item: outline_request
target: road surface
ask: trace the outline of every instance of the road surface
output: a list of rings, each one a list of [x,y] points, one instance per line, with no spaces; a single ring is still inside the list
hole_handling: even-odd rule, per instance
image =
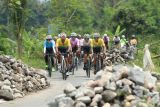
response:
[[[70,75],[68,79],[67,77],[67,80],[62,80],[62,77],[60,73],[58,72],[53,72],[52,75],[53,75],[50,79],[49,77],[50,84],[51,84],[49,88],[39,91],[35,93],[31,93],[22,98],[16,99],[12,101],[10,101],[0,104],[0,107],[55,107],[52,104],[53,100],[54,102],[54,97],[59,94],[63,93],[63,91],[64,87],[68,84],[66,83],[71,83],[76,86],[77,85],[79,85],[84,82],[89,80],[93,79],[93,73],[91,73],[91,78],[86,77],[86,73],[85,72],[82,68],[82,67],[77,71],[75,71],[75,75]]]

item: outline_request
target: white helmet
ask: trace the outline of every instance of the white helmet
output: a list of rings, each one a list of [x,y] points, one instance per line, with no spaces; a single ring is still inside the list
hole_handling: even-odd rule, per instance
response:
[[[52,39],[52,36],[51,35],[47,35],[46,38],[47,39]]]
[[[109,35],[105,34],[103,36],[105,37]]]
[[[94,33],[93,36],[95,38],[100,37],[100,34],[98,33]]]
[[[61,37],[64,37],[62,36],[66,37],[66,33],[61,33]]]
[[[62,37],[61,36],[61,34],[58,34],[58,38]]]
[[[135,37],[135,35],[132,35],[132,37]]]
[[[125,38],[125,35],[122,35],[122,38]]]
[[[72,32],[71,35],[71,37],[76,37],[78,35],[74,32]]]
[[[88,38],[89,40],[90,36],[89,34],[85,34],[84,37],[84,38]]]

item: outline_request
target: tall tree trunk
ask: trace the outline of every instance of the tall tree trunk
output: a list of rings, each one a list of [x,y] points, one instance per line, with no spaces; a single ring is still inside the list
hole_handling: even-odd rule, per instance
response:
[[[20,32],[18,32],[17,35],[17,40],[18,50],[17,48],[18,53],[18,57],[21,58],[22,56],[22,36]]]

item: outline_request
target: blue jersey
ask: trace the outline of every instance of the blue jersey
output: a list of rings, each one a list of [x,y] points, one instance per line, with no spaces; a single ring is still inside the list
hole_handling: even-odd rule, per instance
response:
[[[53,40],[50,41],[52,42],[49,42],[45,40],[44,44],[44,48],[54,48],[55,46],[55,41]]]

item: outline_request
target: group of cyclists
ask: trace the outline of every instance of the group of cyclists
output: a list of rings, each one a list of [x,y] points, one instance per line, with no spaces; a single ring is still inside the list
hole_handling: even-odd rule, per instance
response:
[[[82,37],[81,35],[74,32],[69,36],[68,37],[66,33],[62,32],[57,36],[51,37],[53,36],[49,35],[46,36],[46,40],[44,42],[44,55],[46,64],[46,68],[47,68],[48,60],[47,54],[53,54],[55,58],[59,59],[58,60],[58,63],[61,63],[61,57],[60,57],[62,53],[65,53],[64,56],[67,68],[68,68],[68,72],[70,67],[69,65],[71,65],[72,61],[73,54],[75,54],[79,59],[82,53],[83,55],[83,60],[84,64],[83,69],[85,70],[87,65],[86,65],[88,54],[89,56],[89,57],[93,58],[94,75],[96,72],[96,57],[97,53],[98,53],[102,54],[100,56],[102,60],[102,64],[106,53],[111,47],[110,48],[110,44],[112,41],[114,48],[120,49],[124,47],[126,47],[130,45],[136,46],[137,44],[137,40],[134,34],[128,42],[127,40],[125,36],[126,35],[123,35],[120,37],[116,35],[111,42],[109,36],[106,34],[105,33],[102,37],[99,33],[95,33],[92,35],[88,34],[84,34]],[[54,58],[53,60],[53,66],[54,64]],[[68,76],[68,73],[67,74]]]

